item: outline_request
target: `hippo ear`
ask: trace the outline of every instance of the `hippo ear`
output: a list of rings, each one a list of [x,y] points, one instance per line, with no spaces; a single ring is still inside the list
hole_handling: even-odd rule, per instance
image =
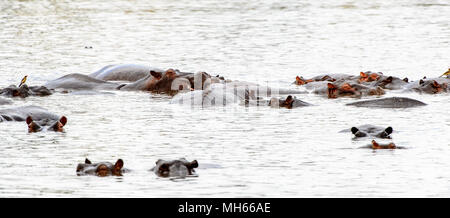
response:
[[[67,123],[67,118],[64,116],[62,116],[59,121],[63,126]]]
[[[92,164],[92,163],[87,157],[85,160],[85,164]]]
[[[162,73],[161,72],[151,71],[150,70],[150,74],[154,77],[159,80],[160,79],[162,78]]]
[[[424,80],[423,82],[422,78],[419,82],[419,86],[420,85],[424,84]]]
[[[437,81],[433,80],[432,86],[435,87],[440,87],[439,83]]]
[[[390,127],[388,127],[384,130],[387,134],[388,135],[392,133],[393,132],[393,128],[389,126]]]
[[[123,167],[124,163],[122,159],[118,159],[115,164],[114,167],[116,169],[121,169]]]
[[[301,78],[302,77],[296,76],[296,77],[296,84],[299,85],[303,85],[307,83]]]
[[[293,102],[293,98],[290,94],[285,100],[285,102],[283,102],[287,105],[289,105]]]
[[[356,134],[359,130],[358,128],[354,127],[352,127],[351,130],[352,134]]]
[[[363,77],[368,77],[368,75],[363,72],[360,72],[360,76]]]
[[[403,81],[408,83],[409,81],[409,80],[406,76],[403,80]]]
[[[29,116],[26,118],[26,122],[29,126],[33,121],[33,120],[31,116]]]
[[[328,83],[327,86],[329,89],[333,89],[337,88],[334,84],[330,83]]]
[[[199,161],[195,160],[191,162],[186,166],[190,169],[196,168],[200,165],[198,165],[198,162]]]

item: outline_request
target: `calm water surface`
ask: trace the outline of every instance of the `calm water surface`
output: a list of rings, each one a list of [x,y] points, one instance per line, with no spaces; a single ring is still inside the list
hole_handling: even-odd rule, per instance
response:
[[[355,99],[331,100],[310,94],[297,96],[316,106],[292,110],[238,106],[198,108],[169,104],[170,97],[143,92],[112,92],[95,95],[77,95],[57,94],[42,98],[35,97],[14,100],[13,106],[38,105],[69,118],[65,133],[45,133],[29,134],[24,123],[9,122],[0,124],[0,197],[323,197],[327,196],[346,197],[450,197],[450,131],[449,94],[423,95],[389,91],[388,96],[407,96],[426,102],[429,106],[410,109],[362,109],[344,106]],[[0,1],[0,87],[17,84],[25,74],[29,74],[28,85],[39,85],[69,73],[90,73],[110,64],[131,63],[195,72],[200,70],[234,79],[264,83],[297,89],[291,85],[297,75],[308,77],[321,73],[357,73],[370,70],[415,80],[425,76],[440,76],[450,65],[450,5],[448,1],[413,0],[409,1],[274,1],[248,1],[127,0],[98,1],[76,0],[54,1],[50,0],[18,1]],[[370,144],[370,139],[354,141],[349,133],[339,133],[340,130],[367,123],[394,127],[393,142],[408,149],[374,151],[360,147]],[[181,157],[199,160],[198,177],[181,180],[161,179],[148,171],[158,158],[171,159]],[[78,177],[75,173],[76,165],[87,157],[94,161],[114,161],[120,157],[133,172],[123,177]]]

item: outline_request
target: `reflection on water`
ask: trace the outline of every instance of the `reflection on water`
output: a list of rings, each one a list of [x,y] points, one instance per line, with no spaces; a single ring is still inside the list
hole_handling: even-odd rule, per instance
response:
[[[141,92],[113,92],[108,94],[88,95],[55,94],[48,97],[31,97],[24,100],[14,100],[13,106],[35,104],[68,117],[65,133],[45,133],[29,134],[24,123],[1,123],[0,196],[34,197],[38,196],[91,197],[95,196],[140,197],[228,197],[383,196],[449,196],[450,165],[448,159],[450,117],[447,110],[450,97],[444,94],[431,96],[406,93],[388,93],[415,98],[427,103],[427,107],[406,109],[366,109],[343,106],[353,99],[331,100],[308,94],[296,96],[316,106],[291,110],[233,105],[229,107],[193,108],[169,103],[171,97]],[[446,1],[348,1],[339,3],[332,1],[312,1],[300,3],[296,1],[167,1],[120,0],[96,2],[90,1],[11,1],[0,2],[0,51],[1,87],[17,83],[25,74],[29,75],[28,84],[37,85],[69,73],[90,73],[110,64],[125,63],[148,64],[163,68],[177,68],[183,71],[203,71],[245,81],[267,82],[290,88],[295,76],[300,74],[307,78],[325,72],[354,74],[366,70],[381,71],[387,74],[415,79],[441,75],[449,66],[448,54],[450,33],[449,20],[450,7]],[[373,151],[362,147],[370,144],[370,140],[351,140],[350,134],[338,132],[343,129],[366,124],[394,127],[393,142],[407,149]],[[156,177],[150,170],[158,159],[175,159],[181,157],[199,160],[198,177],[175,181]],[[123,177],[77,177],[74,167],[86,157],[98,161],[111,161],[122,157],[126,167],[134,171]]]

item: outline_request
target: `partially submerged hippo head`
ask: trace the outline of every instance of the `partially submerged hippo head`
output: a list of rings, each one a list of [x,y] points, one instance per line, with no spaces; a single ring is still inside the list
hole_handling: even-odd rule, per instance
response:
[[[195,170],[193,169],[198,167],[199,166],[197,160],[190,162],[183,158],[182,158],[178,160],[167,161],[165,160],[161,160],[161,159],[156,162],[156,166],[152,169],[155,173],[157,175],[161,177],[174,177],[183,178],[187,176],[194,175]]]
[[[64,130],[63,128],[67,122],[67,117],[63,116],[58,120],[45,119],[39,120],[34,121],[32,117],[28,116],[26,119],[26,123],[28,124],[28,129],[29,133],[44,131],[48,131],[63,132]]]
[[[274,107],[284,107],[290,109],[298,107],[308,106],[312,105],[308,103],[300,100],[295,97],[293,97],[290,95],[285,98],[286,99],[280,98],[274,98],[276,97],[271,98],[270,103],[269,101],[269,106]]]
[[[51,90],[50,90],[43,86],[33,86],[29,87],[25,84],[19,87],[12,85],[6,88],[2,89],[0,89],[0,94],[9,97],[18,97],[25,98],[31,96],[47,96],[52,94]]]
[[[419,82],[418,87],[415,88],[415,90],[422,92],[424,92],[430,94],[435,94],[443,92],[447,92],[448,86],[448,84],[444,82],[443,83],[439,83],[435,80],[425,80],[425,81],[421,79]]]
[[[370,72],[360,72],[360,76],[359,81],[360,83],[365,82],[370,82],[379,80],[381,77],[382,76],[378,73],[373,73],[369,71]]]
[[[304,85],[313,82],[324,81],[335,82],[336,80],[337,79],[330,77],[332,76],[326,75],[318,78],[308,79],[304,79],[303,77],[299,76],[296,77],[296,81],[294,83],[297,85]]]
[[[391,127],[390,126],[384,129],[376,126],[368,125],[362,125],[364,126],[356,127],[352,127],[351,130],[352,134],[356,137],[358,138],[361,137],[365,137],[369,136],[381,138],[386,138],[390,139],[391,138],[390,134],[393,132],[393,128]]]
[[[377,143],[375,140],[372,140],[372,149],[396,149],[397,147],[394,143],[382,144]]]
[[[328,95],[328,98],[337,98],[341,96],[359,96],[362,94],[358,91],[348,83],[344,83],[343,85],[339,86],[332,83],[328,83],[327,85],[328,89],[327,91]]]
[[[126,172],[124,168],[123,170],[124,163],[122,159],[118,159],[115,164],[108,162],[92,163],[89,159],[85,158],[85,163],[81,163],[77,165],[77,167],[76,172],[78,176],[83,175],[94,175],[102,177],[107,176],[113,175],[114,176],[122,176],[122,173]]]
[[[179,91],[190,91],[191,89],[191,84],[189,80],[180,76],[175,70],[171,69],[170,69],[163,73],[154,71],[150,71],[150,73],[153,77],[153,79],[147,85],[147,90],[149,91],[169,93],[169,94],[178,92]]]

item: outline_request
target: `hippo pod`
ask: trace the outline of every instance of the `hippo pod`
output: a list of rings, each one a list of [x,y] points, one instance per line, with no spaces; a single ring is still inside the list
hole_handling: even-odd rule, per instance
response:
[[[156,162],[156,166],[150,170],[160,177],[172,177],[183,178],[189,176],[194,176],[195,170],[193,169],[199,167],[197,160],[195,160],[191,162],[188,161],[184,158],[180,158],[182,159],[168,161],[160,159]]]
[[[113,175],[114,176],[122,176],[123,173],[129,172],[129,170],[125,168],[123,168],[124,164],[123,160],[122,159],[118,159],[115,164],[109,162],[105,162],[93,163],[88,159],[86,157],[85,162],[86,163],[81,163],[77,165],[77,167],[76,172],[78,176],[85,175],[94,175],[102,177],[107,176]]]
[[[356,138],[369,137],[385,138],[389,139],[391,138],[390,134],[393,132],[393,128],[389,127],[385,128],[368,124],[364,125],[363,125],[356,127],[352,127],[350,130],[352,133],[355,137]],[[346,129],[341,131],[339,132],[346,132],[350,131]]]
[[[35,132],[46,131],[50,131],[63,132],[64,131],[63,127],[67,124],[67,118],[64,116],[59,116],[55,114],[49,112],[45,109],[37,106],[22,106],[24,107],[19,107],[7,109],[0,110],[0,122],[5,121],[26,121],[28,126],[28,130],[30,133]]]
[[[31,96],[47,96],[52,94],[54,90],[51,90],[44,86],[32,86],[28,87],[25,83],[19,87],[12,85],[6,88],[2,89],[0,89],[0,95],[2,95],[8,97],[18,97],[25,98]]]
[[[412,107],[425,106],[426,104],[420,101],[414,99],[402,97],[390,97],[388,98],[376,99],[359,101],[351,103],[345,104],[348,106],[364,107],[373,108],[408,108]]]

